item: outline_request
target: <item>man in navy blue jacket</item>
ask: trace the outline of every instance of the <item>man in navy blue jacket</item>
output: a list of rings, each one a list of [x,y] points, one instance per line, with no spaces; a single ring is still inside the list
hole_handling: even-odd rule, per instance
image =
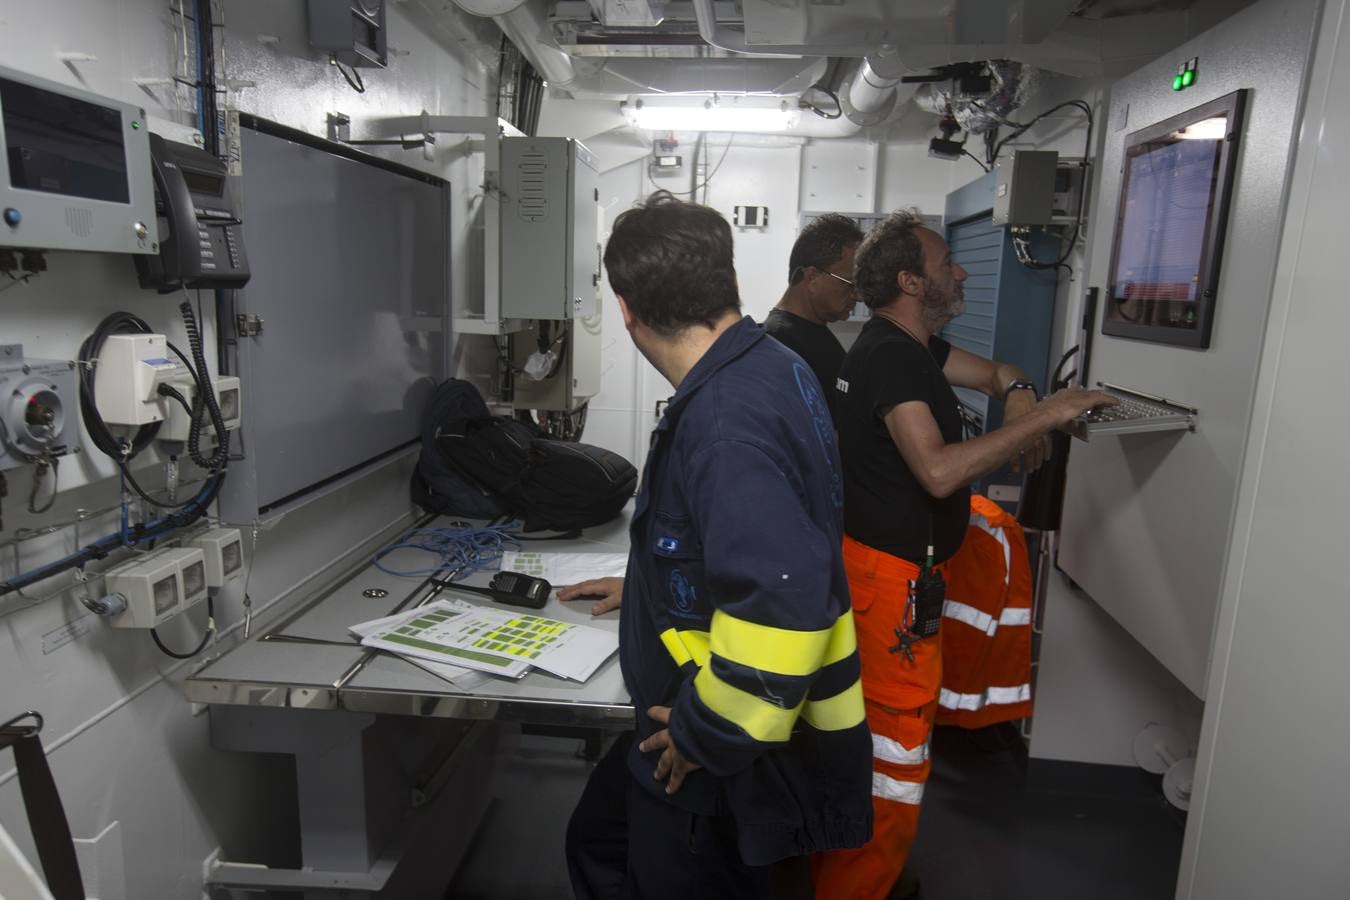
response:
[[[617,219],[605,252],[606,269],[632,340],[676,390],[653,437],[631,527],[631,546],[622,599],[620,658],[625,681],[638,713],[635,736],[619,741],[595,771],[569,826],[569,865],[577,898],[810,898],[809,853],[863,844],[870,833],[871,741],[865,722],[856,643],[842,559],[842,477],[826,398],[810,368],[740,312],[729,225],[716,211],[659,193]]]

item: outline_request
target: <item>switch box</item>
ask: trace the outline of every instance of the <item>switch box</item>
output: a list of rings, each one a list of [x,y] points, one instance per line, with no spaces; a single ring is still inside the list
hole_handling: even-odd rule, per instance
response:
[[[217,401],[226,430],[233,431],[239,427],[241,414],[240,380],[234,376],[220,376],[212,378]],[[171,401],[167,417],[157,436],[159,440],[187,442],[190,430],[190,417],[188,411],[175,401]],[[196,402],[196,385],[190,378],[183,382],[175,383],[174,387],[187,399],[189,406]],[[216,445],[216,434],[208,413],[203,412],[202,433],[210,446]]]
[[[209,588],[219,588],[238,577],[243,571],[242,539],[238,529],[228,528],[213,528],[186,538],[182,543],[187,547],[194,547],[202,551],[204,558],[206,583]]]
[[[504,318],[559,320],[592,316],[596,312],[600,278],[600,255],[598,222],[598,170],[595,156],[579,141],[557,137],[508,137],[501,140],[501,244],[500,259],[501,313]]]
[[[76,423],[78,415],[78,375],[73,363],[67,360],[34,359],[24,357],[22,344],[0,345],[0,471],[27,464],[45,456],[60,456],[79,450],[80,430]]]
[[[205,558],[202,550],[194,546],[162,550],[130,560],[109,570],[104,578],[108,593],[120,594],[126,601],[127,607],[110,621],[113,626],[121,628],[152,628],[180,614],[206,598],[208,589]]]
[[[170,357],[165,336],[155,334],[118,334],[107,337],[98,359],[95,374],[95,403],[104,421],[110,425],[140,426],[162,421],[168,416],[171,400],[156,393],[160,384],[190,378],[182,364]]]
[[[1019,150],[996,161],[994,165],[995,183],[992,223],[996,225],[1032,226],[1055,224],[1054,206],[1058,153],[1054,151],[1029,151]]]

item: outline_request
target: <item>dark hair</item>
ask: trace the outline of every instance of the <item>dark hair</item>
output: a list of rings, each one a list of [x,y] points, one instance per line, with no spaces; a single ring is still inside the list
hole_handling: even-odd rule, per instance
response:
[[[837,213],[828,213],[817,218],[804,227],[794,243],[789,258],[789,284],[796,284],[802,280],[806,268],[813,267],[823,271],[840,259],[848,246],[857,244],[863,240],[864,234],[854,220]]]
[[[894,212],[871,229],[856,251],[854,278],[857,294],[870,309],[886,306],[894,301],[899,291],[897,276],[902,270],[924,276],[923,247],[916,230],[926,227],[918,210],[912,208]]]
[[[666,337],[695,324],[711,325],[727,310],[739,311],[740,303],[733,261],[732,233],[728,222],[712,208],[678,200],[663,189],[617,217],[605,250],[604,261],[610,284],[616,294],[622,296],[639,321]]]

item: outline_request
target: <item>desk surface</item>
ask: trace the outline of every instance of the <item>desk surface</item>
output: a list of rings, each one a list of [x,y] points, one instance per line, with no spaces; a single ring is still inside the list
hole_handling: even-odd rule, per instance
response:
[[[574,724],[632,721],[633,710],[622,680],[616,653],[585,683],[576,683],[535,670],[517,681],[496,678],[465,690],[395,656],[361,647],[346,629],[349,625],[379,617],[441,597],[494,607],[487,598],[447,587],[440,590],[423,578],[388,575],[367,562],[265,633],[256,636],[195,673],[184,683],[188,699],[202,703],[321,709],[472,719],[496,719]],[[627,510],[624,516],[572,540],[526,542],[524,549],[545,552],[627,552]],[[562,604],[553,596],[539,614],[617,632],[619,610],[591,618],[589,602]],[[480,573],[464,580],[466,584],[486,585],[492,573]],[[432,527],[450,521],[444,517],[428,524]]]

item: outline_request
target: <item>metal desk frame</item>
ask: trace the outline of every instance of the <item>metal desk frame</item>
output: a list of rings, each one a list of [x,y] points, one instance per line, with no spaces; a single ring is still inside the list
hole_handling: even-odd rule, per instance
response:
[[[491,772],[500,722],[612,728],[630,727],[635,713],[622,684],[616,653],[583,685],[535,671],[515,682],[500,679],[465,690],[399,658],[361,647],[345,629],[348,625],[451,596],[490,606],[488,599],[427,579],[412,580],[382,573],[366,558],[321,589],[282,621],[199,670],[184,685],[189,700],[210,705],[212,744],[222,750],[290,753],[296,760],[303,866],[298,869],[275,869],[233,862],[219,863],[206,881],[208,887],[300,891],[310,900],[363,895],[394,898],[420,878],[451,878],[490,800]],[[522,549],[546,552],[627,552],[626,516],[572,539],[525,542]],[[588,602],[568,607],[552,598],[540,614],[617,630],[618,612],[591,619]],[[414,763],[388,764],[422,742],[433,749]],[[465,583],[484,585],[491,575],[480,572]],[[446,520],[424,520],[417,528],[447,524]]]

